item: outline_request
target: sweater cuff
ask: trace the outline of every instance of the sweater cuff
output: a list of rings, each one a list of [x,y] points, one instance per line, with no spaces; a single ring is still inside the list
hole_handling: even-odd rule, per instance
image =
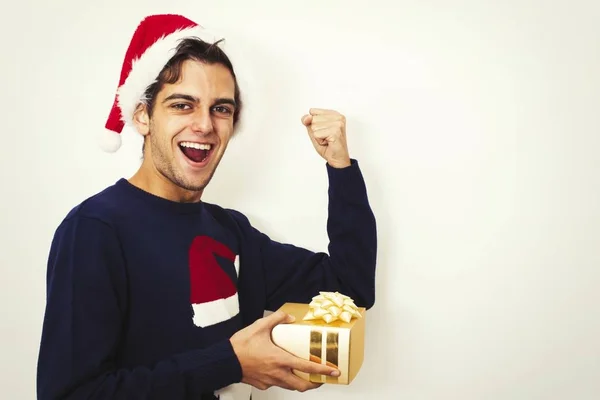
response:
[[[360,169],[358,161],[355,159],[351,159],[351,165],[344,168],[335,168],[326,163],[326,165],[329,181],[329,190],[331,195],[338,196],[346,196],[363,198],[366,194],[366,187],[362,173]]]
[[[182,372],[190,377],[192,382],[203,388],[210,387],[216,390],[232,384],[240,382],[242,378],[242,372],[241,365],[237,356],[229,339],[221,341],[210,347],[205,349],[199,349],[185,354],[180,361],[180,365]]]
[[[328,175],[330,179],[332,178],[350,174],[356,174],[358,171],[360,174],[360,170],[357,159],[350,159],[350,165],[346,167],[340,168],[333,167],[329,163],[325,163],[327,169]]]

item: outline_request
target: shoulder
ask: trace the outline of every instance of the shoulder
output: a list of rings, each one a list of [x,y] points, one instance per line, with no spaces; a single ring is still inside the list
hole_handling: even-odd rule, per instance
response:
[[[241,211],[230,208],[223,207],[215,204],[205,203],[206,209],[219,224],[238,236],[241,241],[256,244],[256,241],[260,241],[264,238],[264,234],[255,227],[248,216]]]
[[[71,208],[57,225],[51,238],[49,259],[54,263],[73,257],[80,257],[98,259],[107,256],[113,257],[116,261],[120,255],[120,236],[118,224],[120,214],[117,210],[114,189],[109,187],[99,192],[90,196]]]
[[[63,220],[61,226],[71,222],[81,220],[95,221],[108,226],[112,226],[117,223],[122,216],[122,211],[119,205],[119,195],[116,185],[112,185],[86,198],[67,212]]]
[[[69,273],[69,279],[82,276],[86,274],[95,274],[106,267],[112,269],[119,269],[124,262],[121,239],[121,235],[117,226],[118,214],[115,210],[115,202],[109,200],[114,196],[110,187],[85,199],[67,212],[56,228],[50,242],[48,258],[48,274],[54,274]]]
[[[232,225],[236,228],[243,231],[250,229],[251,225],[249,220],[247,216],[241,212],[230,208],[226,208],[212,203],[204,203],[207,210],[217,221],[226,225]]]

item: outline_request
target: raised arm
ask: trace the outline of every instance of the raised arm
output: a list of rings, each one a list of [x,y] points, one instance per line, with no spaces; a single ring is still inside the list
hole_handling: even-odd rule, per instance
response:
[[[327,229],[329,240],[328,252],[313,252],[298,246],[280,243],[272,240],[265,234],[251,227],[248,228],[248,235],[256,240],[257,246],[260,250],[266,289],[266,310],[278,309],[284,302],[308,302],[320,291],[339,291],[353,298],[357,305],[369,308],[373,306],[375,299],[375,279],[377,248],[377,237],[376,220],[369,203],[365,181],[357,161],[350,158],[347,145],[345,117],[336,111],[323,109],[311,109],[309,114],[302,117],[302,122],[317,153],[327,161],[326,165],[329,181],[328,195],[329,199]]]
[[[357,161],[353,159],[349,167],[337,169],[327,165],[329,180],[329,214],[327,225],[329,240],[328,252],[314,252],[295,245],[273,241],[268,235],[253,228],[241,214],[237,214],[242,226],[246,226],[246,233],[256,245],[260,252],[266,289],[266,310],[275,310],[286,302],[307,302],[320,291],[339,291],[353,298],[357,305],[369,308],[373,306],[375,299],[375,276],[377,256],[377,234],[375,217],[369,204],[365,183]]]

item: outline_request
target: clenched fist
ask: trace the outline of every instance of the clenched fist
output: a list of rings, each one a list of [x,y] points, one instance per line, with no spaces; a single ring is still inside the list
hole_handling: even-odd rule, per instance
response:
[[[346,120],[344,116],[337,111],[324,109],[310,108],[309,114],[302,116],[302,122],[306,128],[313,144],[319,155],[325,159],[329,165],[335,168],[343,168],[351,165],[346,138]]]

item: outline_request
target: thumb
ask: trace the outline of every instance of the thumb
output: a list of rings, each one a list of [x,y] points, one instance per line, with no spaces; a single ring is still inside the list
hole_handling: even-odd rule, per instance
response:
[[[277,311],[272,314],[268,316],[263,319],[263,328],[271,330],[278,324],[295,322],[295,317],[282,311]]]

